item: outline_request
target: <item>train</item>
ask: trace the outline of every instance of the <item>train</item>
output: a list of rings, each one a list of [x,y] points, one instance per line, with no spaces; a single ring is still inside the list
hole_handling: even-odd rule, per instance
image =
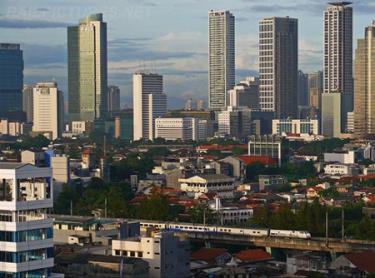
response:
[[[188,223],[170,222],[148,221],[140,220],[140,227],[154,227],[163,230],[190,232],[221,233],[225,234],[240,235],[244,235],[256,237],[290,238],[305,239],[311,239],[311,235],[308,231],[288,230],[267,229],[257,228],[244,228],[232,227],[218,226]]]

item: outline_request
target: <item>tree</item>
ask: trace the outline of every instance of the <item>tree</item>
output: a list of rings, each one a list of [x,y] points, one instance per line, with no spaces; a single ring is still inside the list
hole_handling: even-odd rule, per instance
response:
[[[170,210],[168,201],[165,195],[163,195],[159,193],[153,193],[153,194],[140,203],[138,210],[138,217],[141,219],[155,220],[164,221],[168,220],[169,216],[169,210]]]

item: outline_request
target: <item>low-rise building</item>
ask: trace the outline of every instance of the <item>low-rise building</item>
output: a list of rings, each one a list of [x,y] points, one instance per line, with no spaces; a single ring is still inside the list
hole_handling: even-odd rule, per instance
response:
[[[282,138],[281,138],[277,136],[252,136],[249,138],[248,147],[248,155],[251,156],[268,156],[277,159],[278,161],[279,166],[281,166],[282,158]]]
[[[353,164],[348,164],[334,163],[332,164],[327,164],[324,168],[324,172],[328,175],[336,175],[340,176],[344,175],[351,176],[358,176],[359,174],[359,169],[357,165]]]
[[[317,119],[274,119],[272,122],[272,134],[276,135],[293,134],[306,134],[317,135],[319,134],[319,130],[318,121]]]
[[[154,234],[148,233],[147,235],[134,238],[128,238],[112,241],[112,256],[121,256],[127,258],[139,258],[149,263],[149,275],[156,278],[161,277],[169,278],[182,277],[180,278],[190,277],[190,246],[188,241],[182,240],[174,235],[173,232],[159,232]]]
[[[224,199],[229,198],[233,198],[234,184],[234,178],[229,177],[224,175],[210,174],[205,174],[201,175],[197,175],[190,178],[184,179],[179,179],[180,187],[181,190],[187,192],[188,195],[198,198],[201,194],[211,192],[217,193],[219,197]]]
[[[354,164],[355,162],[355,152],[353,151],[349,151],[347,152],[338,152],[328,153],[324,153],[324,162],[336,162],[346,164]]]
[[[258,182],[259,180],[259,190],[262,191],[276,190],[279,187],[287,184],[289,182],[288,181],[285,176],[279,175],[259,175]]]

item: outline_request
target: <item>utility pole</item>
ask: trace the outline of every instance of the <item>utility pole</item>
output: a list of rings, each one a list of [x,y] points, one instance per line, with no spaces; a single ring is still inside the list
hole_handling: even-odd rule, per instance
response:
[[[328,214],[328,209],[326,209],[326,246],[328,246],[328,240],[329,232],[328,223],[329,219]]]
[[[70,201],[70,214],[72,217],[73,213],[73,203],[71,199]]]
[[[346,240],[345,239],[345,215],[344,209],[342,206],[341,211],[341,215],[342,231],[342,241]]]
[[[107,218],[107,198],[105,198],[105,218]]]

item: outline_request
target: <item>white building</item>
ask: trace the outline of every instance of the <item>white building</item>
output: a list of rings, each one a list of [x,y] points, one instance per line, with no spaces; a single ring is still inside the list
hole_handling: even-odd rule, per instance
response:
[[[236,85],[230,90],[228,92],[227,106],[240,107],[247,107],[253,109],[259,109],[259,78],[255,77],[248,77]]]
[[[71,124],[71,130],[72,134],[76,135],[87,134],[91,131],[92,124],[90,123],[92,122],[84,121],[72,121]]]
[[[14,121],[10,121],[6,119],[0,119],[0,135],[20,136],[21,135],[28,135],[31,130],[31,124]]]
[[[308,119],[276,119],[272,120],[272,133],[276,135],[291,134],[305,134],[318,135],[319,131],[318,120]]]
[[[354,164],[355,162],[355,152],[353,151],[349,151],[347,152],[342,152],[328,153],[324,153],[324,162],[336,162],[346,164]]]
[[[159,118],[155,119],[155,138],[162,138],[173,141],[177,140],[188,141],[190,140],[197,141],[198,119],[193,118],[189,117],[183,118]]]
[[[167,110],[167,98],[165,94],[163,94],[163,78],[161,75],[149,73],[135,73],[133,76],[133,117],[134,121],[133,128],[133,140],[139,140],[141,139],[154,140],[155,130],[154,122],[156,118],[164,116]]]
[[[188,241],[181,240],[172,233],[174,232],[160,232],[153,235],[142,236],[135,238],[130,238],[122,240],[112,240],[112,256],[122,256],[126,258],[140,258],[148,262],[150,267],[149,272],[150,277],[159,278],[173,278],[178,277],[185,278],[190,277],[190,247]]]
[[[324,94],[337,93],[340,99],[340,131],[343,132],[346,126],[347,113],[353,111],[353,29],[352,7],[350,2],[336,1],[338,2],[330,2],[324,13]],[[331,99],[322,97],[322,102],[323,106],[322,113],[322,119],[324,124],[326,117],[331,118],[331,104],[324,105],[324,102],[327,101],[331,102]],[[334,132],[329,132],[328,128],[334,130],[334,126],[325,127],[323,123],[323,129],[327,128],[324,135]],[[336,115],[333,119],[337,120]],[[323,109],[325,105],[327,109]]]
[[[51,270],[54,265],[53,252],[53,235],[52,231],[53,223],[52,219],[48,217],[47,213],[53,206],[51,168],[38,168],[30,164],[16,163],[0,163],[0,231],[1,235],[0,248],[0,272],[2,277],[51,277]]]
[[[46,135],[46,137],[53,140],[60,137],[63,127],[64,108],[63,101],[63,93],[57,89],[57,83],[53,82],[48,82],[46,83],[37,83],[34,88],[33,105],[34,105],[33,112],[34,113],[33,120],[33,132],[41,134]]]
[[[190,178],[184,179],[179,179],[180,187],[181,190],[187,192],[191,196],[197,198],[204,193],[212,192],[217,193],[220,198],[224,199],[233,198],[234,184],[234,178],[219,174],[203,174],[201,175],[197,175]]]
[[[251,156],[266,156],[274,158],[278,160],[278,165],[281,166],[282,154],[282,138],[281,138],[277,136],[252,136],[249,138],[248,147],[248,155]]]
[[[344,175],[351,176],[355,176],[359,175],[359,170],[357,166],[353,164],[346,164],[335,163],[331,164],[327,164],[324,168],[324,170],[325,174],[330,175],[335,175],[340,176]]]
[[[209,109],[216,111],[219,111],[226,107],[226,102],[227,91],[235,85],[235,17],[228,11],[215,11],[211,10],[209,13],[209,72],[208,76],[209,78],[208,90]]]

